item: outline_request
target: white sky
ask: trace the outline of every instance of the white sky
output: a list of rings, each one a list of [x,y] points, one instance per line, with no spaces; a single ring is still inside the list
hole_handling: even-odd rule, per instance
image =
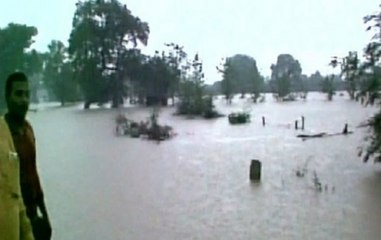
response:
[[[362,53],[362,49],[370,39],[370,35],[366,33],[362,18],[366,15],[377,11],[380,1],[373,0],[235,0],[121,0],[132,12],[136,16],[149,23],[151,31],[148,45],[143,51],[150,54],[157,50],[163,49],[166,42],[174,42],[184,46],[186,52],[192,55],[198,52],[204,63],[204,69],[208,84],[221,79],[220,75],[215,70],[222,57],[231,56],[237,53],[247,54],[255,58],[261,74],[267,76],[271,74],[270,65],[276,62],[277,56],[282,53],[287,53],[291,54],[300,61],[304,73],[309,75],[317,70],[324,74],[333,72],[328,66],[331,56],[337,55],[341,56],[352,50],[356,50]],[[0,27],[4,27],[10,22],[23,23],[37,27],[39,32],[33,47],[41,51],[46,51],[48,43],[53,39],[61,40],[66,44],[69,37],[76,0],[1,0]]]

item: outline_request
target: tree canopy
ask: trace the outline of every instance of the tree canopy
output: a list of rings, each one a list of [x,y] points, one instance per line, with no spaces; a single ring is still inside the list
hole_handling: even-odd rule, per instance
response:
[[[33,37],[37,35],[37,29],[34,27],[21,24],[10,23],[9,25],[4,28],[0,29],[0,97],[0,109],[5,107],[4,91],[5,81],[8,75],[13,72],[17,70],[22,71],[34,72],[37,67],[38,69],[38,62],[33,62],[33,58],[37,56],[32,52],[28,54],[28,50],[33,43]]]
[[[272,72],[271,77],[271,85],[274,92],[278,94],[278,97],[282,98],[288,95],[290,92],[299,90],[302,70],[301,66],[298,60],[294,59],[293,55],[287,54],[280,54],[277,59],[276,64],[272,64],[270,68]]]
[[[226,58],[224,63],[222,63],[220,67],[217,67],[217,69],[222,75],[222,80],[221,85],[222,91],[228,101],[231,99],[233,93],[241,93],[242,98],[246,93],[252,93],[254,101],[259,97],[259,93],[263,91],[264,83],[264,79],[259,73],[255,59],[247,55],[239,54],[234,55],[234,56]]]
[[[126,5],[122,5],[118,0],[89,0],[84,2],[77,2],[77,6],[73,19],[72,29],[69,41],[69,52],[75,72],[74,76],[80,84],[85,98],[85,108],[89,107],[91,103],[103,103],[111,99],[114,107],[116,107],[123,103],[123,99],[126,95],[126,84],[127,72],[126,62],[130,53],[129,48],[136,48],[140,41],[145,46],[148,41],[149,29],[148,24],[132,14]]]

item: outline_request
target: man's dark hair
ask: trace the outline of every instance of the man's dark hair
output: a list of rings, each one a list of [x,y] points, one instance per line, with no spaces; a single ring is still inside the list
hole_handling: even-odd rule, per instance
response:
[[[7,99],[10,95],[12,90],[13,82],[28,82],[28,79],[26,75],[22,72],[15,72],[11,74],[10,74],[7,79],[6,81],[5,92],[5,96]]]

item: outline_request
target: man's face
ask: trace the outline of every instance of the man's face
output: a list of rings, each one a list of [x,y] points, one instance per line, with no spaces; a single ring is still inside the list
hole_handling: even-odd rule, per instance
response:
[[[12,86],[10,94],[7,99],[8,111],[10,113],[22,118],[25,118],[27,112],[29,107],[29,87],[28,82],[20,81],[16,81],[12,83]]]

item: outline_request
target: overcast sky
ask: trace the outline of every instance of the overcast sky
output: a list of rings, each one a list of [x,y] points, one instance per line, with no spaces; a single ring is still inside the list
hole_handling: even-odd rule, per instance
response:
[[[198,53],[203,61],[207,82],[211,83],[221,78],[214,68],[221,62],[221,58],[239,53],[249,55],[256,59],[258,68],[263,75],[267,76],[271,74],[270,65],[276,62],[277,56],[282,53],[292,54],[301,64],[304,73],[309,75],[317,70],[323,73],[330,73],[331,69],[327,65],[331,56],[345,54],[350,50],[356,50],[362,53],[363,48],[370,38],[366,30],[362,19],[365,15],[376,12],[381,1],[373,0],[216,0],[122,0],[132,12],[136,16],[149,23],[151,32],[148,45],[143,51],[150,54],[157,50],[163,49],[166,42],[174,42],[184,46],[187,53],[192,54]],[[39,32],[33,47],[41,51],[46,51],[48,43],[53,39],[62,40],[66,45],[71,29],[72,18],[74,13],[76,0],[1,0],[0,27],[4,27],[10,22],[23,23],[37,27]]]

